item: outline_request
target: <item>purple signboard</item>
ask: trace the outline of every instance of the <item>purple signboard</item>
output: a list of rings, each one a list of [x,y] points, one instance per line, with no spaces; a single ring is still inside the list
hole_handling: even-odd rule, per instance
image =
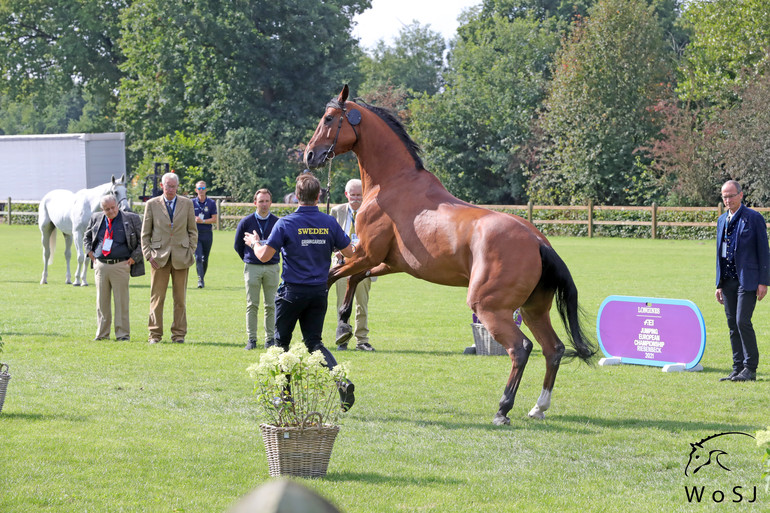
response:
[[[599,310],[597,321],[597,334],[602,351],[608,357],[620,357],[622,363],[629,363],[664,367],[671,364],[684,364],[686,369],[691,369],[699,363],[704,353],[706,337],[705,325],[702,314],[693,302],[686,300],[651,298],[623,296],[609,296],[603,302]]]

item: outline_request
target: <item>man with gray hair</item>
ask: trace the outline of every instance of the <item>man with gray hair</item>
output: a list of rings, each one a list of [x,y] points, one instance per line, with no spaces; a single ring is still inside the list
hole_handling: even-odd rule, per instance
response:
[[[121,212],[118,207],[118,201],[115,195],[109,194],[101,198],[100,203],[103,211],[93,213],[84,237],[84,246],[94,269],[97,294],[97,332],[94,340],[105,340],[109,338],[112,315],[111,301],[114,299],[115,310],[114,321],[115,338],[119,341],[128,341],[130,337],[129,296],[129,283],[131,266],[142,261],[142,252],[140,242],[142,221],[139,215],[131,212]]]
[[[751,319],[757,302],[765,297],[770,280],[770,253],[765,219],[760,213],[742,205],[743,191],[738,181],[729,180],[721,187],[721,197],[728,210],[718,218],[717,229],[716,288],[715,296],[718,302],[724,306],[729,332],[733,361],[732,372],[719,380],[738,382],[755,381],[759,357],[757,342]]]
[[[175,173],[165,173],[162,178],[163,195],[151,199],[146,203],[142,230],[142,249],[145,259],[151,264],[151,300],[149,320],[149,344],[156,344],[161,341],[163,333],[163,310],[169,279],[172,279],[173,309],[173,321],[171,327],[171,341],[177,343],[183,343],[187,332],[186,307],[186,293],[189,268],[195,263],[195,253],[198,237],[193,204],[189,198],[177,195],[179,179]]]
[[[360,179],[351,179],[346,183],[345,192],[348,203],[336,206],[331,210],[331,214],[337,221],[354,244],[358,243],[355,224],[356,215],[363,201],[362,183]],[[364,351],[374,351],[373,346],[369,343],[368,312],[368,305],[369,293],[372,281],[377,278],[365,278],[357,285],[354,296],[355,304],[355,327],[356,349]],[[349,278],[339,280],[335,283],[337,299],[337,312],[341,308],[346,291]],[[347,337],[337,340],[338,350],[347,350],[348,340],[351,335],[347,333]],[[343,256],[338,253],[337,262],[343,262]]]

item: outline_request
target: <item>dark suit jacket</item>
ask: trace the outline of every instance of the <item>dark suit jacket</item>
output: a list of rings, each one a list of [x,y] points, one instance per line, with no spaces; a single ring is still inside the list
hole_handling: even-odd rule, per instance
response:
[[[757,290],[758,285],[770,285],[770,251],[765,220],[761,214],[743,205],[741,214],[734,232],[736,237],[735,246],[735,261],[739,282],[743,289],[749,291]],[[719,289],[722,274],[720,254],[721,255],[723,236],[726,228],[728,211],[718,218],[717,232],[716,285]]]
[[[121,211],[121,214],[128,247],[131,252],[130,256],[135,262],[131,270],[131,276],[139,276],[144,274],[144,267],[142,249],[140,243],[141,239],[142,217],[132,212]],[[96,249],[99,243],[98,236],[98,232],[106,216],[103,212],[95,212],[92,215],[84,236],[84,245],[86,253],[90,253]]]

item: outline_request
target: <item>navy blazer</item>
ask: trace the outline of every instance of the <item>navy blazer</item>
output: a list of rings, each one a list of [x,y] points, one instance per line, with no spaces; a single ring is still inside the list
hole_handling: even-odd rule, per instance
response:
[[[751,291],[757,290],[758,285],[770,285],[770,247],[768,241],[766,223],[763,216],[754,210],[742,205],[742,211],[734,233],[736,234],[735,263],[740,285],[744,290]],[[717,231],[716,287],[720,289],[721,273],[721,267],[720,257],[723,237],[727,222],[728,211],[718,218]]]

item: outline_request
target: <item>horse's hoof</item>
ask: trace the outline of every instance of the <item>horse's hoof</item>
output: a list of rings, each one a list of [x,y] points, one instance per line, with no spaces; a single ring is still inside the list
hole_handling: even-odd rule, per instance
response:
[[[66,284],[70,284],[71,286],[72,282],[71,280],[66,280],[65,282]]]
[[[336,343],[338,346],[343,344],[351,338],[353,334],[351,325],[346,323],[340,322],[338,325],[336,332]]]
[[[507,417],[499,413],[497,413],[493,419],[493,424],[496,425],[500,426],[505,425],[510,425],[510,419]]]
[[[45,280],[41,280],[40,284],[43,285],[43,284],[47,284],[47,281]]]
[[[545,418],[545,413],[541,411],[536,407],[529,412],[528,417],[533,419],[540,420],[544,420]]]

